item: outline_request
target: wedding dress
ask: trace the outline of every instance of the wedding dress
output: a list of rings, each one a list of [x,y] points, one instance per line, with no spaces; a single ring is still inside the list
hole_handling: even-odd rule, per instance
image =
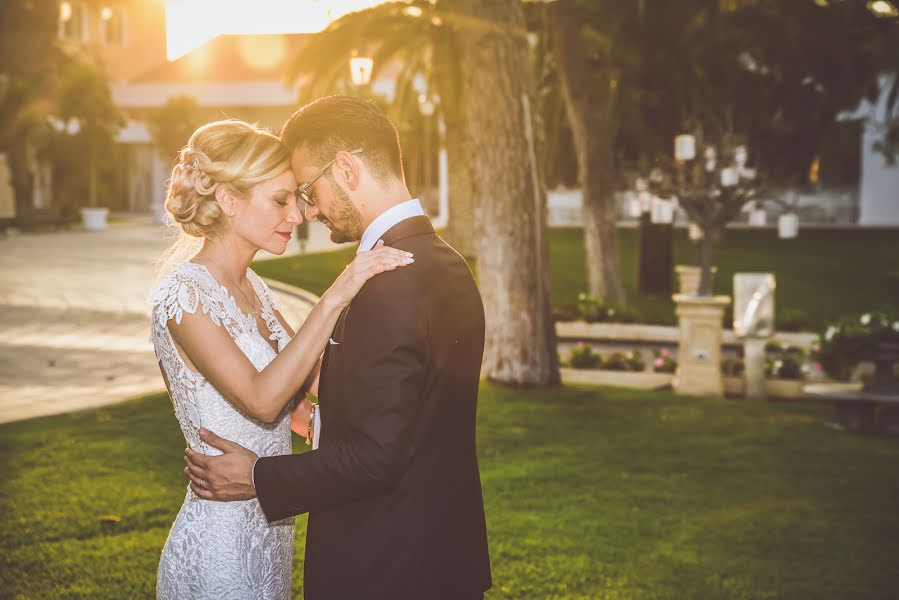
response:
[[[290,597],[294,531],[293,518],[268,524],[256,499],[230,502],[206,501],[196,496],[188,486],[187,494],[163,548],[157,576],[157,597],[161,599],[285,599]],[[286,407],[274,424],[267,424],[246,415],[228,401],[199,373],[187,368],[166,327],[170,320],[180,323],[184,313],[196,314],[198,309],[225,330],[258,370],[262,370],[277,354],[260,332],[255,318],[242,312],[226,288],[218,283],[204,265],[187,262],[181,264],[156,287],[149,299],[152,306],[151,340],[166,379],[176,415],[188,446],[199,453],[217,455],[222,453],[203,442],[197,431],[204,427],[251,450],[260,456],[291,454],[290,406]],[[269,339],[276,342],[280,352],[290,338],[274,314],[277,303],[274,293],[249,269],[246,275],[262,304],[262,315],[267,325]]]

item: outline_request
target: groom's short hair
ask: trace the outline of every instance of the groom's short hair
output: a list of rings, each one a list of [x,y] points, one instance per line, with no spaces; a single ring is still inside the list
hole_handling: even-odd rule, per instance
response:
[[[373,102],[350,96],[333,95],[316,100],[302,107],[293,114],[283,127],[280,134],[281,140],[290,152],[300,148],[318,162],[324,165],[340,151],[350,151],[361,146],[365,150],[359,155],[376,177],[382,179],[394,177],[404,180],[401,152],[397,130],[378,106]]]

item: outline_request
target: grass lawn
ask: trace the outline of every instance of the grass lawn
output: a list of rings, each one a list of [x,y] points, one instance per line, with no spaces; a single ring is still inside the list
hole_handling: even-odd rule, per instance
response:
[[[521,391],[483,384],[479,412],[479,445],[495,585],[488,598],[894,598],[899,585],[899,470],[899,439],[842,434],[820,424],[831,411],[817,406],[745,402],[603,388],[567,388],[549,391]],[[112,407],[0,426],[0,461],[5,465],[0,503],[0,598],[104,598],[151,597],[161,548],[184,494],[182,437],[165,395],[154,395]],[[300,595],[305,517],[298,518],[295,590]],[[117,522],[103,522],[107,514],[120,518]]]
[[[718,272],[715,282],[716,292],[731,295],[734,272],[773,272],[777,279],[776,310],[792,309],[801,311],[815,329],[839,315],[875,309],[885,304],[895,304],[899,298],[899,235],[894,231],[859,230],[842,231],[802,230],[795,240],[780,240],[774,230],[729,230],[714,256]],[[575,302],[578,293],[586,290],[586,277],[582,230],[578,229],[552,229],[549,233],[553,304],[558,305]],[[253,267],[260,274],[287,282],[321,294],[353,257],[353,249],[260,262]],[[673,303],[669,299],[636,295],[636,230],[622,228],[619,232],[623,278],[630,302],[649,322],[674,324],[675,320]],[[674,264],[693,264],[695,249],[682,230],[675,234]]]

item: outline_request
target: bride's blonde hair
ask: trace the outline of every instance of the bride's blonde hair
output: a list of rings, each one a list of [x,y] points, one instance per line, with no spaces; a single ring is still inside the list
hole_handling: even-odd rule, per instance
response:
[[[257,126],[238,120],[222,120],[203,125],[192,134],[186,146],[180,151],[170,179],[167,183],[167,193],[164,206],[172,225],[180,229],[173,243],[161,259],[160,271],[164,272],[196,252],[204,239],[220,237],[225,230],[227,222],[215,195],[219,186],[225,186],[239,195],[245,194],[255,185],[280,174],[290,168],[290,155],[287,149],[275,135]]]

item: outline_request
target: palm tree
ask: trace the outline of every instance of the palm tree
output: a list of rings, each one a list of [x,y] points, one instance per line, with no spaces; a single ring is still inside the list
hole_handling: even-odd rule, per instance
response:
[[[422,0],[407,2],[391,2],[346,15],[332,23],[326,30],[310,39],[292,60],[286,75],[291,81],[301,80],[301,101],[307,102],[331,93],[352,93],[348,78],[347,62],[357,51],[370,49],[374,64],[372,78],[376,79],[381,71],[399,63],[403,66],[397,76],[394,102],[388,108],[388,112],[401,129],[418,115],[418,80],[424,77],[430,93],[439,97],[438,114],[445,122],[449,175],[452,191],[452,201],[446,238],[465,256],[474,257],[474,188],[471,173],[470,146],[464,138],[463,116],[460,109],[459,88],[461,73],[456,36],[458,29],[452,14],[444,10],[445,2]]]

